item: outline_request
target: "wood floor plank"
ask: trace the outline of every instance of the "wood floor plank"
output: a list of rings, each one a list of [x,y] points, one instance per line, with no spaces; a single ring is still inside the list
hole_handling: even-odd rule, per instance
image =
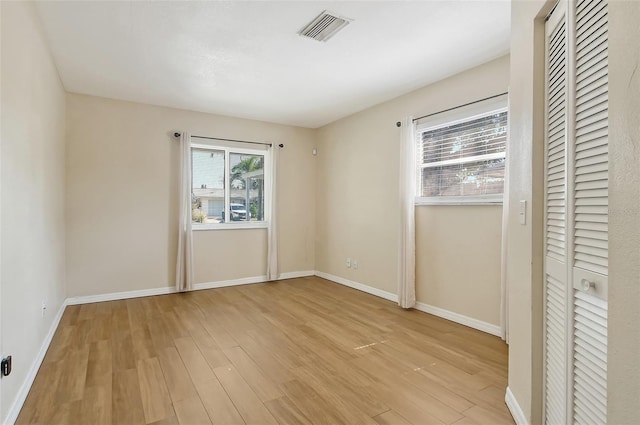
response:
[[[207,363],[212,370],[216,368],[230,365],[231,361],[227,358],[222,349],[216,346],[199,346],[199,350],[205,359]]]
[[[256,341],[251,338],[248,338],[242,341],[242,348],[271,380],[276,383],[283,383],[295,379],[295,375],[273,355],[271,351],[267,350]]]
[[[310,421],[295,405],[288,397],[284,396],[277,399],[270,400],[265,403],[266,406],[280,424],[290,424],[311,425]]]
[[[77,323],[80,310],[83,305],[69,305],[66,306],[62,317],[60,321],[59,327],[64,327],[74,325]]]
[[[75,328],[75,326],[69,325],[62,325],[62,322],[61,322],[50,345],[43,363],[50,362],[55,362],[63,359],[67,352],[70,343],[72,342]]]
[[[375,425],[376,423],[371,416],[361,409],[362,404],[358,402],[353,402],[357,400],[352,397],[346,397],[344,393],[336,393],[327,388],[321,389],[316,387],[316,390],[329,405],[331,409],[341,416],[349,424],[364,424]]]
[[[181,400],[174,403],[174,407],[178,421],[180,425],[210,425],[212,423],[200,399],[196,394],[196,396]]]
[[[407,420],[397,413],[392,410],[387,411],[378,415],[373,418],[379,425],[412,425]]]
[[[215,368],[214,371],[218,379],[226,391],[246,423],[249,424],[277,424],[277,422],[269,412],[257,396],[233,366]]]
[[[98,308],[98,303],[92,303],[88,304],[84,304],[79,307],[79,311],[77,319],[78,322],[83,321],[95,319],[97,317],[96,313]]]
[[[147,324],[145,322],[131,327],[131,334],[135,361],[148,358],[157,357],[157,351],[154,344]]]
[[[38,424],[43,423],[53,425],[67,425],[77,423],[79,417],[81,412],[81,400],[75,400],[77,401],[63,403],[59,405],[49,420],[45,422],[33,422]]]
[[[241,376],[251,387],[258,397],[263,402],[284,396],[276,385],[267,378],[265,376],[257,365],[246,353],[240,346],[228,348],[223,350],[227,358],[229,358]]]
[[[495,410],[476,405],[472,407],[464,412],[464,416],[467,417],[480,424],[484,424],[489,423],[498,425],[503,424],[512,424],[513,420],[508,414],[504,414],[500,413]]]
[[[281,387],[286,395],[303,414],[314,424],[348,424],[348,421],[327,402],[324,398],[308,385],[297,380],[295,380],[282,384]]]
[[[227,348],[239,345],[238,344],[235,339],[231,336],[220,322],[216,320],[216,315],[210,314],[206,315],[206,319],[202,321],[205,328],[209,334],[220,348]]]
[[[132,335],[129,330],[121,331],[114,332],[111,340],[113,349],[113,370],[124,370],[131,369],[136,367],[136,357],[134,352]]]
[[[109,340],[103,340],[92,343],[90,346],[85,385],[88,386],[110,385],[112,380],[112,348]]]
[[[140,391],[144,414],[146,423],[151,423],[159,421],[175,415],[172,405],[170,396],[164,378],[160,363],[157,358],[138,360],[137,364],[137,368]]]
[[[147,425],[180,425],[176,416],[171,416]]]
[[[62,364],[63,368],[57,387],[57,402],[62,403],[72,401],[81,400],[84,394],[87,368],[90,349],[90,345],[86,345],[81,349],[73,350],[69,350],[68,354]]]
[[[181,358],[176,348],[172,347],[163,349],[159,351],[159,359],[166,385],[172,400],[174,403],[181,400],[194,397],[197,395],[195,387]]]
[[[475,421],[470,418],[465,416],[461,419],[457,421],[453,424],[451,425],[486,425],[483,423],[479,423]]]
[[[294,372],[300,381],[304,382],[311,386],[326,398],[330,400],[334,395],[339,397],[354,409],[362,412],[371,417],[375,416],[390,409],[386,404],[375,397],[372,397],[373,393],[369,387],[351,386],[338,375],[328,375],[321,369],[311,365],[303,367],[297,368]]]
[[[495,385],[491,385],[479,391],[478,392],[478,398],[479,398],[487,402],[489,405],[498,406],[505,403],[505,389],[499,387]]]
[[[215,379],[215,376],[211,368],[191,337],[185,337],[174,340],[176,346],[185,366],[189,373],[191,380],[195,383],[199,381],[205,381]]]
[[[242,417],[217,378],[206,381],[198,381],[195,383],[197,391],[210,418],[214,425],[217,424],[223,425],[227,424],[232,425],[244,425],[245,423]]]
[[[166,321],[161,317],[163,316],[159,316],[152,320],[148,321],[147,324],[156,352],[160,352],[163,348],[171,348],[175,346],[172,338],[168,329],[166,325]]]
[[[374,350],[372,353],[368,354],[366,358],[375,365],[377,373],[381,374],[382,380],[393,380],[393,376],[397,376],[397,380],[409,383],[429,396],[425,400],[433,398],[437,400],[456,411],[461,412],[474,405],[466,398],[452,391],[438,379],[432,379],[429,374],[422,373],[423,369],[437,366],[432,363],[424,367],[414,367],[413,365],[401,364],[394,351],[380,351]]]
[[[145,423],[145,419],[137,371],[134,369],[114,372],[112,382],[112,412],[113,424],[120,425],[137,425]]]
[[[185,327],[186,330],[194,341],[202,337],[206,338],[210,336],[204,327],[202,326],[201,321],[206,319],[203,313],[199,308],[199,304],[196,304],[196,307],[186,307],[176,308],[176,313],[181,322]]]
[[[137,327],[145,325],[146,327],[147,317],[144,307],[144,302],[145,298],[134,298],[130,299],[124,300],[128,314],[129,320],[129,326],[132,331]]]
[[[514,424],[504,400],[507,377],[508,348],[499,338],[414,310],[402,310],[394,303],[315,277],[67,307],[17,420],[16,424],[129,424],[133,425],[264,424],[371,424],[452,424],[463,425]]]
[[[409,383],[394,378],[395,374],[381,367],[380,361],[376,359],[375,352],[353,361],[354,365],[370,372],[380,378],[380,382],[376,385],[377,397],[384,400],[389,407],[410,421],[416,423],[442,424],[449,423],[462,418],[461,414],[436,400]]]
[[[80,407],[80,418],[79,423],[98,425],[110,425],[112,422],[112,394],[111,381],[105,385],[90,386],[86,388]]]
[[[112,324],[111,322],[113,332],[126,331],[130,330],[129,317],[127,306],[126,302],[122,300],[120,301],[115,301],[112,310]]]
[[[28,396],[16,421],[17,425],[28,424],[46,423],[62,406],[58,401],[56,388],[60,380],[61,375],[65,368],[63,362],[44,362],[41,367],[37,375],[32,388]]]

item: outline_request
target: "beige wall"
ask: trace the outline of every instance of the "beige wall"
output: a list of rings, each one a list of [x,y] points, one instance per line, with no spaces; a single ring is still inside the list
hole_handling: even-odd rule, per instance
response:
[[[612,424],[640,424],[640,410],[637,405],[640,398],[640,328],[640,147],[640,76],[637,71],[640,60],[640,2],[611,1],[609,8],[609,85],[610,125],[609,152],[610,156],[609,193],[610,210],[609,221],[609,303],[608,400],[608,421]]]
[[[209,231],[193,231],[194,263],[194,282],[199,283],[217,281],[231,280],[243,277],[252,277],[265,275],[267,264],[266,258],[267,244],[267,233],[265,229],[235,229],[231,230]],[[312,265],[307,269],[301,269],[293,271],[312,270]]]
[[[1,2],[2,77],[1,100],[2,107],[1,196],[2,211],[1,234],[2,254],[1,261],[1,288],[2,344],[3,354],[13,355],[13,373],[1,380],[2,392],[0,419],[3,423],[33,363],[65,297],[65,260],[64,203],[65,159],[65,94],[42,34],[40,23],[30,2]],[[48,304],[43,318],[41,307],[43,300]]]
[[[177,238],[178,144],[172,136],[173,130],[186,129],[194,134],[245,140],[268,141],[286,144],[280,152],[278,191],[279,244],[280,268],[282,272],[314,270],[315,182],[315,162],[311,152],[313,141],[313,130],[268,123],[152,106],[68,93],[67,104],[67,266],[68,297],[173,286],[175,279],[175,261]],[[196,283],[212,282],[265,275],[266,229],[252,230],[214,230],[194,232],[194,271]]]
[[[443,206],[418,207],[416,211],[416,232],[419,236],[416,241],[416,278],[418,283],[416,289],[417,300],[485,322],[496,325],[500,324],[500,287],[502,206]]]
[[[542,341],[541,337],[542,317],[542,240],[542,144],[543,78],[543,20],[553,3],[540,1],[512,1],[512,17],[510,123],[510,156],[513,166],[510,173],[509,238],[508,274],[510,315],[509,386],[530,424],[541,423],[542,401]],[[612,424],[638,424],[640,419],[637,402],[640,398],[640,369],[637,358],[640,348],[640,308],[640,177],[638,165],[640,103],[634,93],[640,92],[640,81],[636,71],[640,56],[638,46],[640,35],[637,23],[640,18],[640,3],[611,1],[609,8],[609,132],[610,171],[609,224],[609,262],[608,421]],[[517,217],[519,199],[528,200],[528,215],[534,214],[533,225],[520,226]]]
[[[509,79],[509,57],[505,56],[483,65],[320,128],[318,132],[316,265],[317,270],[393,293],[397,292],[399,210],[398,205],[398,154],[399,132],[395,122],[409,115],[418,116],[442,110],[506,91]],[[497,325],[499,318],[501,208],[482,206],[419,206],[417,210],[418,301]],[[481,263],[470,259],[477,251],[477,245],[456,243],[463,234],[469,242],[483,240],[487,261]],[[359,260],[359,270],[345,268],[346,257]],[[445,262],[437,262],[429,257],[439,245],[443,250],[436,254]],[[458,273],[462,263],[469,273]],[[453,238],[447,231],[457,234]],[[469,226],[470,221],[478,226]]]
[[[508,150],[510,159],[509,186],[510,202],[508,206],[510,219],[507,224],[507,280],[509,288],[509,386],[529,423],[540,423],[541,419],[542,341],[542,205],[542,175],[543,141],[542,134],[544,43],[544,8],[550,8],[553,3],[541,1],[513,1],[511,11],[511,62],[509,140]],[[527,201],[527,223],[521,226],[518,216],[520,199]],[[534,24],[535,16],[542,16]]]

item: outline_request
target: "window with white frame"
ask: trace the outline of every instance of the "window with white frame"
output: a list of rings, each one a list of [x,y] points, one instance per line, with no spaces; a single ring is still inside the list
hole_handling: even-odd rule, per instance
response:
[[[212,228],[247,227],[259,227],[266,226],[269,202],[268,189],[270,183],[267,178],[268,152],[264,150],[242,149],[219,146],[192,145],[192,226],[194,230]]]
[[[426,123],[417,126],[417,154],[418,178],[416,204],[447,203],[502,203],[504,183],[506,141],[507,137],[507,107],[494,108],[490,110],[464,116],[454,120]]]

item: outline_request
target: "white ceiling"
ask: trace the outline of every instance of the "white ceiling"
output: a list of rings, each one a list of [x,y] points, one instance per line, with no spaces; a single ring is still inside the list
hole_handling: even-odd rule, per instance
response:
[[[510,6],[508,1],[448,1],[218,1],[202,2],[180,1],[95,1],[91,2],[57,1],[39,2],[38,8],[55,62],[67,91],[171,107],[315,128],[508,53],[510,28]],[[298,31],[325,9],[352,19],[352,23],[325,43],[298,36]]]

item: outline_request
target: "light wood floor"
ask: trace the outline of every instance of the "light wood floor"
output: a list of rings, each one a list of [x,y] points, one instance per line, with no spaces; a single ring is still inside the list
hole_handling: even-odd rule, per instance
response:
[[[323,424],[514,424],[504,403],[507,369],[507,346],[497,338],[418,311],[403,311],[394,303],[320,279],[313,277],[279,282],[67,307],[52,344],[16,423],[79,424]]]

